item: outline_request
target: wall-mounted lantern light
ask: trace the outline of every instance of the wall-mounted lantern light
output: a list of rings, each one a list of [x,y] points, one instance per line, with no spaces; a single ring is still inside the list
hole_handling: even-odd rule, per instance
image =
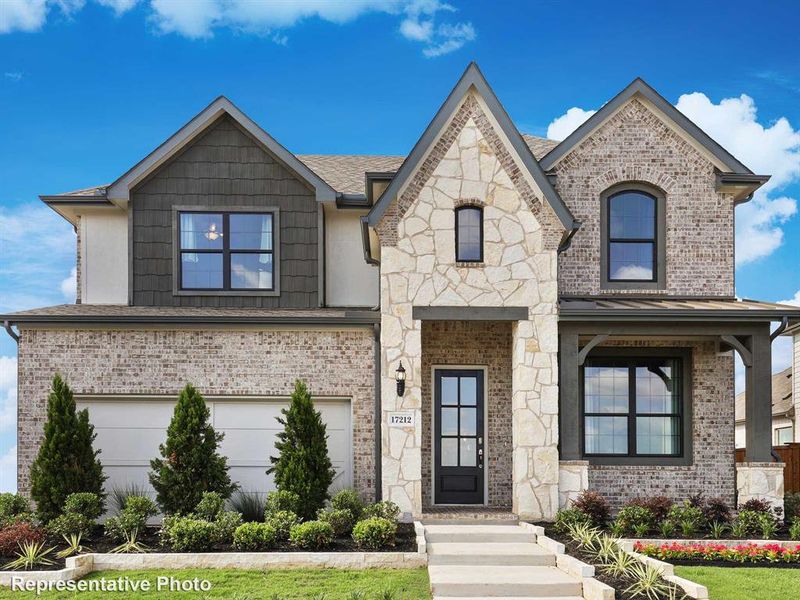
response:
[[[405,389],[405,385],[406,373],[401,361],[396,371],[397,395],[401,397],[404,395]]]

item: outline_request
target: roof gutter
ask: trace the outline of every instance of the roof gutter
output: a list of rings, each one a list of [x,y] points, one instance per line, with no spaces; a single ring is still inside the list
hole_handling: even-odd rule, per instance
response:
[[[9,334],[18,339],[17,335],[8,330],[12,325],[20,323],[48,325],[55,324],[105,324],[110,325],[159,324],[182,325],[214,324],[279,325],[373,325],[376,321],[376,315],[370,311],[365,310],[358,312],[347,312],[341,317],[322,316],[318,317],[300,316],[270,316],[264,317],[252,316],[175,315],[21,315],[16,318],[5,317],[4,325]]]
[[[781,323],[776,329],[770,336],[770,341],[772,342],[786,330],[788,326],[789,320],[789,316],[783,316]]]

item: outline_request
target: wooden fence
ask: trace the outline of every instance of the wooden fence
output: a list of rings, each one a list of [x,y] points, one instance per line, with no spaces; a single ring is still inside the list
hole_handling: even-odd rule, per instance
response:
[[[777,455],[781,462],[785,463],[784,474],[784,485],[786,493],[795,492],[800,492],[800,443],[791,443],[780,446],[773,447],[773,453]],[[735,452],[735,458],[736,462],[743,462],[745,449],[737,449]]]

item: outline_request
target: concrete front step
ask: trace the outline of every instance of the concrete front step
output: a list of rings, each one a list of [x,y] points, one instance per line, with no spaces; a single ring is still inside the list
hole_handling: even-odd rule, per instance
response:
[[[556,562],[555,556],[535,543],[450,543],[436,542],[427,544],[428,562],[432,565],[487,565],[510,566],[555,566]]]
[[[556,597],[582,597],[582,584],[580,580],[552,566],[459,566],[428,565],[431,587],[434,597],[458,597],[471,598],[524,597],[541,599]]]
[[[457,525],[425,525],[425,536],[428,543],[533,543],[537,540],[534,534],[516,525],[469,525],[459,524]]]

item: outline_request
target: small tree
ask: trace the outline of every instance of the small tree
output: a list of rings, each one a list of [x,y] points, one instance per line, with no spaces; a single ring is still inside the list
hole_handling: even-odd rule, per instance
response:
[[[217,433],[209,423],[210,413],[201,394],[192,385],[187,384],[180,394],[167,433],[166,443],[159,446],[161,458],[151,459],[150,481],[156,491],[158,502],[166,514],[190,513],[201,499],[204,492],[216,492],[226,499],[239,487],[231,481],[228,471],[227,458],[218,454],[217,449],[225,434]]]
[[[328,490],[333,480],[335,473],[328,454],[326,426],[322,421],[320,413],[314,409],[313,402],[306,386],[302,381],[297,379],[289,408],[282,410],[283,417],[278,417],[278,421],[284,426],[284,431],[278,434],[275,446],[279,453],[279,457],[270,457],[271,467],[267,470],[267,474],[273,474],[277,489],[294,492],[302,499],[303,511],[300,516],[306,519],[313,519],[317,511],[329,497]]]
[[[70,494],[80,492],[91,492],[104,499],[103,484],[106,478],[98,456],[101,451],[93,449],[93,442],[96,437],[93,426],[89,421],[88,410],[77,411],[72,391],[57,373],[53,379],[51,391],[48,398],[47,421],[44,428],[44,436],[38,455],[31,468],[31,495],[37,506],[37,515],[42,522],[47,523],[61,514],[66,499]]]

